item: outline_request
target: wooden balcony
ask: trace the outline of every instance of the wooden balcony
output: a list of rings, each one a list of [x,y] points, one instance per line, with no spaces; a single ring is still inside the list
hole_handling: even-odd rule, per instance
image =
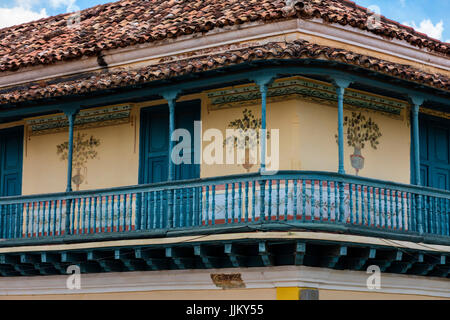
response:
[[[203,234],[260,228],[267,230],[294,229],[301,228],[385,237],[395,239],[411,239],[425,238],[432,243],[450,244],[450,192],[441,190],[370,179],[335,173],[298,171],[294,172],[280,172],[275,175],[253,174],[174,182],[99,190],[53,194],[0,198],[0,237],[3,241],[46,242],[60,238],[67,239],[88,239],[92,237],[114,238],[144,236],[148,237],[175,234]]]
[[[69,266],[78,265],[82,273],[165,270],[175,269],[255,267],[285,265],[299,265],[365,271],[366,266],[377,265],[384,272],[442,277],[446,278],[450,273],[448,253],[435,249],[450,244],[450,192],[446,191],[363,178],[335,173],[298,171],[294,172],[280,172],[275,175],[252,174],[79,192],[0,198],[1,227],[0,256],[0,276],[21,276],[66,274]],[[348,235],[361,239],[375,239],[379,242],[349,242]],[[311,234],[327,235],[327,240],[315,237],[304,237],[305,232]],[[396,240],[404,244],[418,244],[407,247],[392,245]]]

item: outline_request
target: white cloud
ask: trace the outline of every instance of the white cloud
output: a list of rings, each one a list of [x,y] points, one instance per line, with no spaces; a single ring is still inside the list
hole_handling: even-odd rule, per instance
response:
[[[58,8],[62,7],[71,8],[75,5],[76,0],[50,0],[50,5],[54,8]]]
[[[66,12],[74,12],[80,10],[76,4],[76,0],[16,0],[10,1],[10,5],[0,4],[0,28],[6,27],[19,24],[36,20],[47,17],[48,15],[45,7],[50,7],[54,9],[62,8],[66,8]]]
[[[31,9],[33,6],[38,5],[39,5],[42,0],[15,0],[15,6],[20,7],[26,8],[27,9]]]
[[[400,0],[401,5],[402,7],[406,7],[406,0]]]
[[[403,24],[407,25],[412,27],[418,31],[428,35],[429,36],[436,39],[442,40],[442,37],[444,29],[444,23],[442,20],[434,25],[430,19],[426,19],[422,21],[421,22],[419,26],[416,25],[415,21],[409,22],[404,22]]]
[[[29,8],[31,7],[21,6],[17,6],[10,8],[0,8],[0,28],[11,26],[40,19],[48,16],[45,7],[39,11],[34,11]]]

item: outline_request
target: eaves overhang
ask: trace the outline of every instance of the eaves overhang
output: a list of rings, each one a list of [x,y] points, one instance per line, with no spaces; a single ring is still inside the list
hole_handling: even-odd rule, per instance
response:
[[[439,107],[448,113],[450,106],[450,95],[449,91],[391,76],[378,72],[340,62],[314,59],[267,59],[248,62],[195,73],[189,73],[171,78],[158,80],[137,84],[84,93],[21,102],[14,104],[5,104],[0,107],[0,121],[11,117],[24,116],[29,116],[60,111],[64,107],[76,106],[83,108],[97,107],[105,105],[161,99],[160,91],[180,90],[185,94],[194,93],[221,87],[248,83],[255,73],[274,73],[278,77],[287,77],[296,75],[309,76],[313,77],[317,76],[331,81],[333,77],[346,77],[350,79],[356,84],[362,84],[366,87],[371,87],[389,96],[402,97],[407,100],[410,95],[420,94],[427,101],[424,106]]]

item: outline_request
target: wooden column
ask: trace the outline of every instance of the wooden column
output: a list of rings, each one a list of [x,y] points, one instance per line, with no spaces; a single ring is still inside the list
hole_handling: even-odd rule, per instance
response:
[[[72,181],[73,159],[73,142],[75,119],[79,109],[78,107],[71,107],[63,110],[68,119],[69,125],[68,150],[67,181],[66,192],[72,192]],[[68,199],[66,202],[65,227],[65,234],[68,235],[70,234],[70,221],[72,200]]]
[[[267,139],[267,99],[268,87],[273,81],[276,75],[272,74],[265,73],[259,75],[254,78],[254,82],[258,85],[261,93],[261,131],[260,142],[261,146],[260,153],[260,172],[263,173],[266,171],[266,161]]]
[[[414,182],[417,185],[422,185],[420,170],[421,163],[420,162],[420,142],[419,135],[420,137],[419,126],[419,110],[424,101],[424,99],[415,95],[414,97],[411,97],[412,107],[412,112],[411,116],[412,120],[412,144],[414,152],[414,168],[415,172],[414,177],[415,177]]]
[[[74,124],[76,116],[77,111],[72,111],[67,113],[66,113],[69,123],[69,128],[68,149],[68,158],[67,179],[67,185],[66,192],[72,192],[72,181],[73,159],[73,144],[74,128]]]
[[[342,78],[334,78],[333,81],[336,89],[338,104],[338,168],[338,173],[345,174],[344,157],[344,99],[345,89],[351,84],[350,80]],[[338,221],[342,223],[345,216],[345,185],[341,182],[339,185],[339,214]]]
[[[338,172],[345,175],[344,156],[344,114],[343,116],[344,110],[344,98],[345,90],[351,83],[351,81],[346,79],[337,78],[333,80],[336,89],[338,104],[338,150]]]
[[[174,172],[174,165],[172,159],[173,144],[172,135],[175,129],[175,111],[176,101],[179,95],[180,91],[169,91],[161,94],[168,102],[169,110],[169,138],[168,171],[168,181],[172,181],[175,179]],[[174,190],[167,190],[167,202],[168,208],[167,227],[172,229],[174,222],[173,202],[174,200]]]
[[[414,184],[421,186],[422,184],[420,170],[421,165],[420,160],[420,147],[419,116],[420,106],[424,103],[424,98],[417,96],[410,96],[412,107],[411,119],[412,127],[412,145],[414,157]],[[423,196],[419,194],[415,196],[416,216],[417,226],[417,230],[420,234],[424,234],[424,222],[423,201]]]
[[[172,140],[172,135],[175,129],[175,111],[176,101],[179,95],[180,91],[169,91],[161,94],[168,102],[169,110],[169,153],[168,158],[169,156],[168,165],[168,180],[171,181],[175,180],[174,173],[174,168],[172,158],[172,152],[174,144]]]

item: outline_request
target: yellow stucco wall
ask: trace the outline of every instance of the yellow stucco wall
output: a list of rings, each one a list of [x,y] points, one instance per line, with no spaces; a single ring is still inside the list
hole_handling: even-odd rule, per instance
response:
[[[88,160],[87,167],[86,181],[80,185],[80,190],[84,190],[132,185],[137,184],[139,157],[139,135],[134,133],[138,130],[134,121],[129,123],[90,129],[76,130],[74,134],[82,133],[90,137],[91,135],[100,140],[100,144],[97,149],[98,155],[96,159]],[[25,145],[23,167],[23,194],[30,194],[60,192],[65,190],[66,184],[67,161],[62,161],[57,154],[57,145],[68,140],[68,132],[55,133],[29,137]],[[134,108],[132,116],[136,114],[138,110]]]
[[[370,118],[379,125],[382,135],[379,146],[376,150],[367,145],[362,151],[365,161],[364,169],[360,171],[360,176],[405,183],[410,183],[410,130],[406,115],[406,110],[403,111],[402,117],[396,118],[377,112],[365,110],[354,110]],[[338,147],[335,136],[337,132],[337,108],[303,101],[299,101],[299,109],[297,114],[300,130],[300,155],[303,170],[337,171]],[[345,136],[345,146],[344,157],[345,169],[348,174],[356,174],[356,170],[351,165],[350,157],[354,152],[353,147],[349,147]],[[352,110],[344,110],[344,116],[351,116]]]
[[[298,98],[269,103],[267,109],[267,129],[279,129],[280,153],[280,170],[312,170],[336,172],[338,164],[338,148],[335,137],[337,130],[337,107]],[[132,121],[128,123],[89,129],[76,130],[75,135],[79,132],[100,139],[100,145],[97,149],[98,157],[87,162],[86,181],[80,185],[80,190],[104,188],[138,184],[139,169],[139,138],[140,108],[163,104],[162,100],[135,105],[132,110],[131,117]],[[378,149],[374,150],[368,145],[362,151],[365,161],[365,168],[360,172],[361,176],[406,183],[410,182],[410,130],[407,110],[403,110],[402,116],[393,116],[365,109],[356,109],[352,111],[362,112],[367,118],[371,117],[379,126],[382,135]],[[56,152],[56,146],[67,140],[67,131],[30,137],[25,136],[23,170],[23,194],[37,194],[65,191],[67,161],[61,161]],[[229,123],[234,120],[241,117],[244,108],[250,109],[258,119],[261,115],[260,106],[256,104],[252,106],[230,108],[211,111],[206,102],[206,95],[197,95],[183,98],[182,100],[202,98],[201,118],[203,122],[203,132],[212,128],[221,130],[224,136]],[[201,167],[201,177],[221,176],[248,172],[240,165],[208,165],[204,163]],[[354,149],[345,144],[345,168],[348,174],[356,174],[349,161]],[[256,172],[260,165],[254,165],[249,172]],[[351,115],[352,110],[345,109],[345,115]],[[203,142],[204,149],[211,142]],[[269,140],[268,145],[269,155],[271,151]]]
[[[268,130],[279,129],[280,149],[280,170],[312,170],[336,172],[338,165],[338,147],[335,136],[337,132],[337,108],[327,105],[300,99],[294,99],[281,102],[269,103],[267,107],[267,124]],[[352,111],[360,112],[377,123],[382,134],[379,147],[375,150],[368,145],[363,149],[362,153],[365,158],[365,168],[360,172],[360,176],[405,183],[410,183],[410,129],[407,114],[407,110],[403,110],[401,116],[390,116],[379,112],[360,109],[345,109],[344,116],[351,116]],[[225,131],[229,122],[242,116],[242,110],[246,108],[252,111],[259,118],[261,114],[260,107],[256,105],[250,107],[232,108],[220,110],[208,110],[204,106],[202,114],[203,129],[216,128],[222,130],[225,137]],[[242,173],[247,172],[241,165],[207,165],[203,164],[201,173],[203,177],[217,176],[218,172],[224,175]],[[350,155],[354,153],[354,149],[345,143],[345,168],[347,173],[352,174],[357,173],[351,166]],[[249,171],[256,172],[259,166],[255,166]]]

